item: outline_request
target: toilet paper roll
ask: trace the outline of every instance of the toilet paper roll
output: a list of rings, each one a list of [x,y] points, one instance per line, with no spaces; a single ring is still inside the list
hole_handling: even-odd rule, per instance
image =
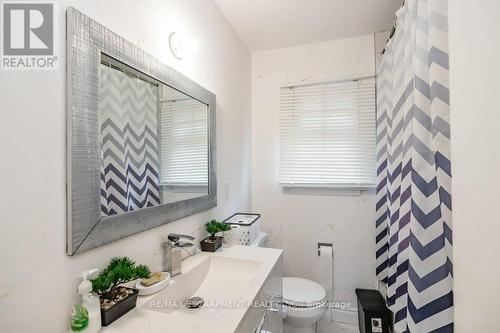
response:
[[[333,300],[333,247],[327,246],[320,246],[319,250],[320,270],[320,282],[325,289],[328,300]]]

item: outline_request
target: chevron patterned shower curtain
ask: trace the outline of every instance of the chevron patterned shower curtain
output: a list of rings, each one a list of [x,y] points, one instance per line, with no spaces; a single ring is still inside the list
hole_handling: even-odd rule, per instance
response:
[[[377,170],[376,239],[377,277],[387,285],[387,302],[395,317],[395,329],[399,332],[423,333],[428,332],[453,332],[453,325],[451,188],[447,24],[447,0],[408,0],[398,13],[396,33],[387,46],[377,76]]]
[[[101,216],[108,216],[131,211],[160,204],[157,120],[157,88],[146,82],[139,79],[130,77],[124,73],[101,64],[100,71],[99,121],[101,131],[102,153],[101,186]]]

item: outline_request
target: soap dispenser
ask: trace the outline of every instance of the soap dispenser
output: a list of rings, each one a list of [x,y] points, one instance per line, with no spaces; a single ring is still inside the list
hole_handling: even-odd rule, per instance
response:
[[[71,324],[71,332],[98,333],[101,328],[101,319],[100,300],[98,295],[92,291],[92,283],[88,280],[91,276],[98,272],[98,268],[93,270],[85,271],[81,273],[82,282],[80,284],[78,288],[78,292],[81,296],[81,305],[74,305],[73,310]]]

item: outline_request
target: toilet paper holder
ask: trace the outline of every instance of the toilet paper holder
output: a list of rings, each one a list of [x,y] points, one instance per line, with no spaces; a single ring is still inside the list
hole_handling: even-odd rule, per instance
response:
[[[321,247],[328,247],[332,248],[332,259],[333,257],[333,244],[331,243],[324,243],[320,242],[318,243],[317,244],[317,248],[318,258],[321,254]]]

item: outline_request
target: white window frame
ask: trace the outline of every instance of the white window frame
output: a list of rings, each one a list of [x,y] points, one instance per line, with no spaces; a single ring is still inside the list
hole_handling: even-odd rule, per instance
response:
[[[199,191],[207,191],[208,181],[208,153],[209,149],[208,144],[209,140],[208,135],[208,110],[206,105],[187,96],[186,98],[174,100],[159,100],[159,133],[160,151],[159,155],[160,163],[160,185],[163,189],[167,188],[174,192],[187,193]],[[183,116],[177,117],[183,122],[185,126],[191,125],[195,127],[195,132],[191,134],[187,133],[181,136],[170,131],[185,131],[189,127],[183,128],[179,126],[174,129],[172,123],[175,117],[174,111],[181,112],[186,112],[188,116]],[[190,144],[190,139],[194,150],[190,156],[184,156],[186,146]],[[192,167],[192,175],[187,168],[181,166],[183,164]],[[174,109],[175,104],[179,105],[180,109]],[[195,112],[202,112],[202,114],[195,114]],[[188,119],[192,122],[187,123]]]
[[[375,76],[365,76],[363,77],[322,81],[310,83],[285,85],[280,87],[279,104],[280,108],[279,117],[279,184],[286,189],[292,188],[323,189],[361,190],[374,188],[376,184],[376,89]],[[357,180],[349,171],[344,171],[348,176],[344,181],[337,179],[330,181],[325,181],[325,174],[339,174],[343,171],[334,172],[335,168],[325,167],[323,172],[316,172],[321,169],[314,170],[315,175],[308,177],[306,171],[301,178],[300,172],[289,171],[285,172],[286,168],[296,170],[301,168],[292,166],[294,162],[307,164],[307,157],[301,157],[299,153],[291,151],[294,145],[291,138],[296,134],[290,134],[291,126],[300,130],[301,124],[297,125],[297,120],[288,118],[291,112],[295,115],[298,101],[285,90],[290,89],[302,90],[301,93],[305,94],[309,91],[313,91],[317,94],[317,89],[325,88],[330,102],[336,88],[341,87],[348,87],[354,83],[357,83],[357,98],[356,111],[358,115],[357,125],[358,137],[358,149],[357,161],[346,161],[346,163],[358,163],[360,176]],[[315,125],[331,134],[332,126],[326,127],[316,119]],[[325,104],[330,105],[323,100],[323,111],[318,112],[333,112],[335,108],[342,109],[335,106],[331,107],[325,111]],[[330,157],[341,154],[331,153],[332,149],[327,149]],[[317,95],[313,95],[307,97],[314,99]],[[299,116],[305,116],[303,110]],[[308,135],[303,133],[298,137]],[[299,137],[299,143],[304,143]],[[336,118],[329,118],[330,122]],[[317,182],[311,179],[320,179]],[[328,142],[323,138],[323,143]],[[316,157],[318,161],[322,158]],[[313,138],[310,140],[318,140]]]

